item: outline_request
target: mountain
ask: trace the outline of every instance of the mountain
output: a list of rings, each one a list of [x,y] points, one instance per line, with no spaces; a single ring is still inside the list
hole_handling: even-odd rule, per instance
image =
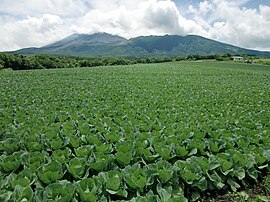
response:
[[[100,45],[98,46],[107,45],[119,45],[127,41],[128,40],[124,38],[119,36],[112,35],[105,33],[96,33],[92,35],[82,34],[74,34],[62,40],[56,42],[50,45],[44,46],[43,48],[51,49],[54,50],[59,48],[60,49],[67,48],[71,46],[83,46]]]
[[[38,48],[28,48],[15,51],[11,53],[24,54],[34,54],[45,53],[53,55],[99,57],[148,57],[171,56],[176,56],[194,54],[200,54],[204,55],[213,54],[243,54],[270,57],[270,52],[252,50],[246,49],[216,41],[195,35],[180,36],[176,35],[152,36],[142,36],[129,39],[129,40],[119,36],[106,33],[96,33],[91,35],[83,34],[74,34],[57,42]]]

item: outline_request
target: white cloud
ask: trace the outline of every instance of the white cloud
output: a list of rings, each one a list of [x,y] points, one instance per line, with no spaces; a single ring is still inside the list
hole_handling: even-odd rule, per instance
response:
[[[103,12],[99,10],[93,10],[87,13],[83,16],[78,19],[77,20],[75,24],[71,27],[74,32],[81,33],[89,33],[102,32],[106,32],[114,34],[124,34],[123,30],[127,30],[132,29],[131,26],[132,22],[128,20],[131,16],[131,12],[128,12],[124,6],[120,6],[120,7],[114,10],[106,12]]]
[[[194,21],[186,19],[186,18],[182,16],[174,3],[170,1],[158,1],[152,0],[154,1],[149,1],[141,4],[140,6],[142,13],[142,19],[141,19],[143,23],[146,28],[154,31],[154,33],[158,33],[162,34],[166,33],[171,34],[175,34],[184,35],[197,32],[198,34],[202,32],[202,30]]]
[[[190,34],[196,34],[225,42],[230,43],[243,47],[270,50],[270,28],[270,7],[265,5],[259,5],[255,8],[249,8],[242,7],[251,1],[247,0],[232,1],[234,0],[207,0],[201,1],[197,4],[186,6],[185,12],[181,13],[179,8],[176,5],[173,0],[113,0],[109,1],[101,0],[50,0],[46,1],[40,0],[20,0],[16,1],[4,0],[0,0],[0,25],[1,31],[0,46],[0,50],[11,50],[33,46],[41,46],[63,38],[74,32],[81,33],[85,33],[106,32],[119,35],[128,38],[143,35],[152,35],[175,34],[183,35]]]
[[[108,32],[114,34],[118,34],[127,38],[134,37],[140,35],[153,35],[174,34],[184,35],[190,33],[203,33],[203,31],[194,21],[184,18],[179,12],[175,4],[171,1],[165,1],[150,0],[146,1],[138,1],[137,7],[130,8],[130,6],[127,7],[123,4],[121,4],[116,8],[110,11],[103,11],[102,9],[98,9],[92,10],[78,20],[78,24],[72,27],[75,32],[92,33],[102,31]]]
[[[85,0],[89,5],[95,9],[102,11],[111,11],[117,9],[122,6],[123,6],[129,10],[133,10],[139,7],[138,6],[138,5],[143,2],[147,2],[149,0],[131,0],[133,1],[125,0],[112,0],[108,1],[104,0]]]
[[[55,14],[56,15],[68,17],[75,17],[79,16],[83,14],[87,11],[87,9],[84,3],[85,0],[45,0],[47,1],[41,0],[0,0],[0,13],[2,13],[19,16],[25,16],[29,15],[34,16],[39,16],[45,13]]]
[[[30,32],[32,30],[36,31],[41,32],[49,30],[52,30],[56,28],[56,26],[62,24],[61,18],[59,16],[55,15],[48,14],[44,14],[41,18],[32,17],[28,16],[29,17],[25,20],[19,21],[19,24],[21,28],[28,28]]]
[[[270,20],[270,6],[259,5],[261,6],[259,6],[260,12],[260,13],[262,17],[264,20],[269,22]]]
[[[12,50],[17,49],[23,47],[35,46],[39,46],[46,45],[48,41],[53,41],[59,39],[59,37],[63,37],[62,32],[60,28],[62,22],[60,17],[56,15],[46,14],[39,18],[29,16],[25,19],[17,21],[13,19],[11,23],[3,22],[3,20],[0,20],[0,24],[2,31],[0,41],[1,45],[1,49],[6,50]]]
[[[142,17],[143,23],[147,28],[152,29],[159,29],[162,31],[164,30],[170,32],[181,32],[179,24],[179,20],[180,15],[174,3],[169,1],[158,1],[160,2],[154,1],[151,1],[140,4],[140,9],[142,12]]]
[[[270,50],[270,40],[266,40],[270,38],[270,30],[266,27],[270,27],[270,7],[262,5],[257,9],[251,9],[243,8],[239,7],[239,2],[235,3],[235,1],[214,0],[212,1],[205,1],[201,3],[199,7],[195,8],[191,6],[188,11],[194,15],[194,19],[199,25],[207,30],[206,36],[214,39],[219,40],[239,46],[247,48],[250,48]],[[242,1],[241,4],[248,2],[246,1]]]

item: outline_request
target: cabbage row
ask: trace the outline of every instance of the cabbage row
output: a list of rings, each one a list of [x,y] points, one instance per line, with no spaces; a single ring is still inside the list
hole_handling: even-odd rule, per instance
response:
[[[234,190],[254,184],[269,170],[270,154],[270,67],[230,63],[200,62],[174,63],[76,69],[9,72],[0,71],[0,201],[165,201],[196,201],[207,192],[223,190]]]

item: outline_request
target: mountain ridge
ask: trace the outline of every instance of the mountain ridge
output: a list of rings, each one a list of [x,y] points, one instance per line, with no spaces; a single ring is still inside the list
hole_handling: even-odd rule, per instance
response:
[[[209,55],[210,54],[222,54],[243,55],[241,54],[269,57],[270,59],[270,52],[264,51],[260,51],[242,48],[232,45],[220,42],[197,35],[185,35],[187,36],[172,35],[154,36],[156,35],[146,36],[141,36],[128,39],[117,35],[114,35],[103,32],[92,34],[73,34],[63,39],[39,48],[27,48],[9,52],[9,53],[24,54],[36,54],[45,53],[51,55],[74,56],[101,57],[148,57],[183,56],[193,54]]]

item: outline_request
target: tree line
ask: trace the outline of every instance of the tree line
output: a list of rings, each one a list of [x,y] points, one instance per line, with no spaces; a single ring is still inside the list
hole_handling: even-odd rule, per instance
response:
[[[24,70],[35,69],[42,69],[65,68],[70,68],[89,67],[100,66],[121,65],[125,65],[141,63],[157,63],[177,61],[188,60],[202,60],[206,59],[221,60],[228,60],[232,57],[230,54],[218,55],[196,55],[196,54],[185,56],[179,56],[151,58],[92,58],[82,57],[68,56],[70,57],[62,56],[53,56],[45,54],[31,55],[25,55],[2,53],[0,51],[0,69]]]

